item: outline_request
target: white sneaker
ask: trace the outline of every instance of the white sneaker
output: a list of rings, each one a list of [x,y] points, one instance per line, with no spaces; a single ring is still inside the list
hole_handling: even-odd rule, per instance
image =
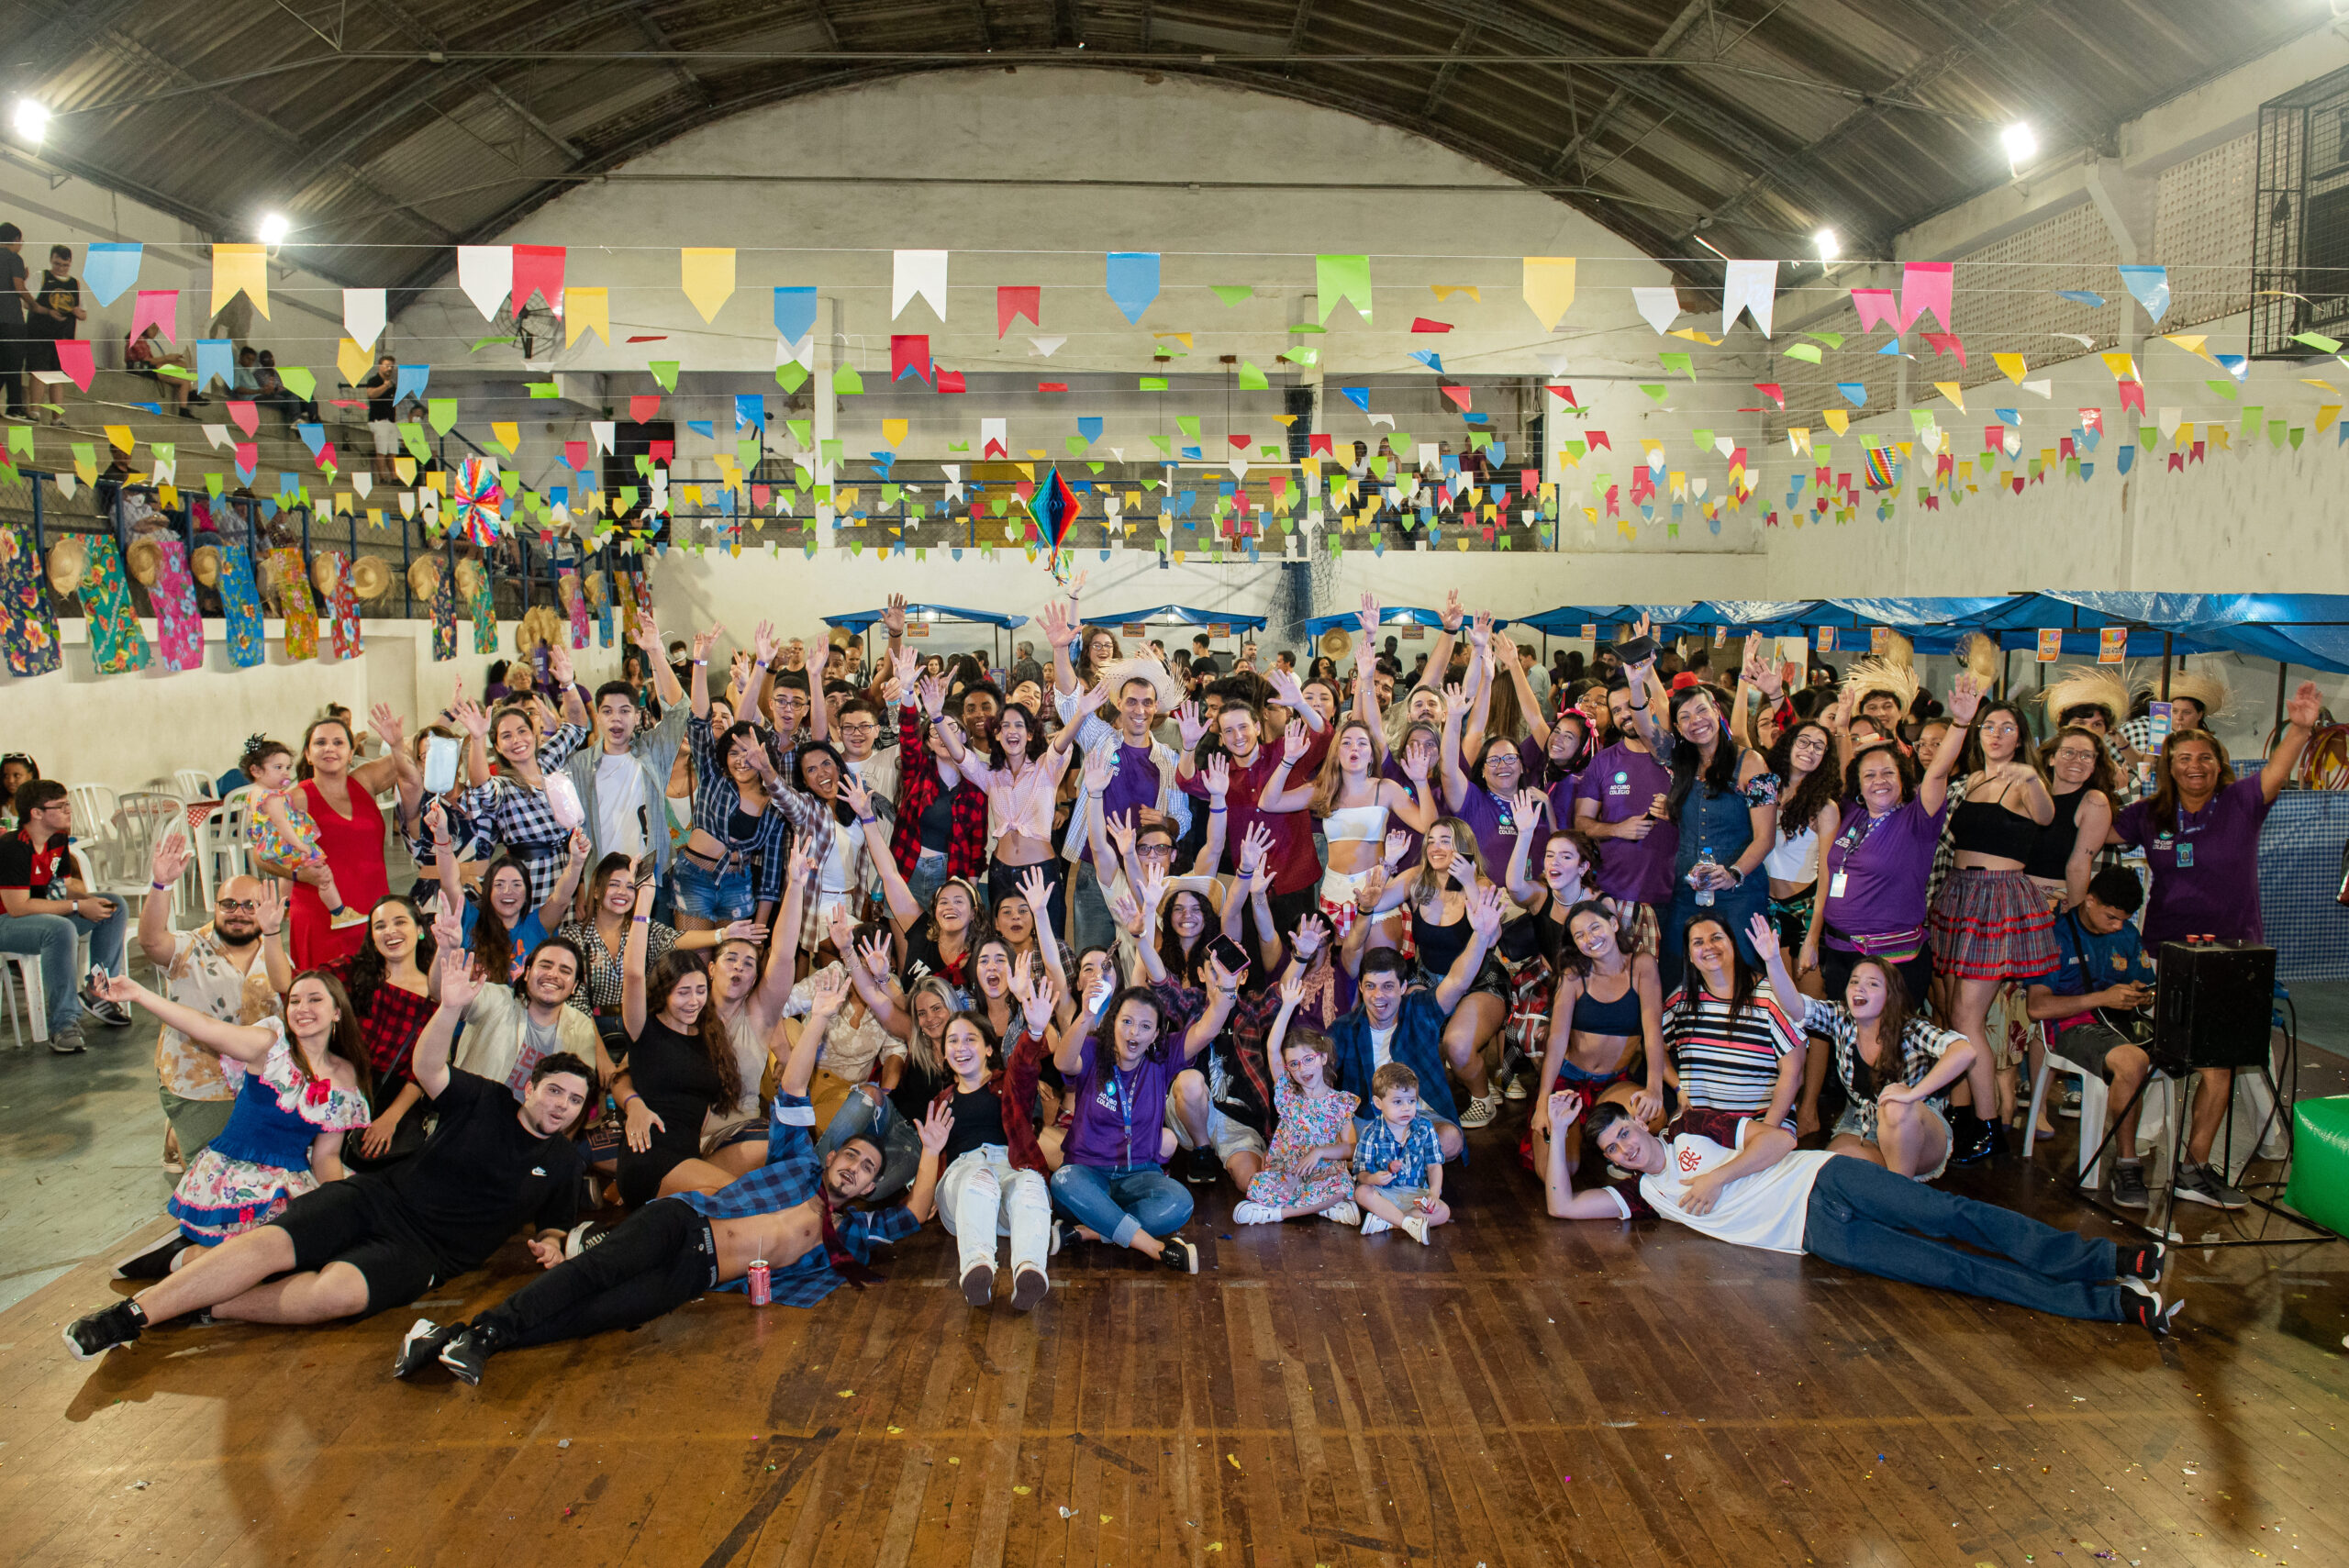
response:
[[[1423,1245],[1431,1244],[1430,1229],[1427,1219],[1419,1215],[1408,1218],[1399,1228]]]
[[[1324,1218],[1352,1227],[1359,1227],[1364,1222],[1362,1211],[1353,1200],[1346,1199],[1332,1205],[1320,1212]]]
[[[1250,1225],[1277,1223],[1283,1219],[1282,1210],[1274,1207],[1252,1201],[1244,1200],[1234,1207],[1231,1218],[1236,1225]]]
[[[1511,1101],[1522,1101],[1528,1098],[1531,1093],[1528,1083],[1528,1074],[1521,1072],[1510,1076],[1504,1090],[1505,1098]]]
[[[1477,1129],[1489,1125],[1497,1117],[1500,1097],[1497,1094],[1485,1096],[1472,1096],[1459,1118],[1459,1125],[1464,1129]]]
[[[1362,1217],[1361,1229],[1363,1235],[1366,1237],[1375,1235],[1393,1229],[1392,1223],[1374,1213],[1364,1212]]]

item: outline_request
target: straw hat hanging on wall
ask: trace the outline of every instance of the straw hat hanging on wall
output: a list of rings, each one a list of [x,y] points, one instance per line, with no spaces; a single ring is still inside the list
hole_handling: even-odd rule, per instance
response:
[[[389,590],[393,577],[386,563],[381,557],[372,554],[362,554],[352,562],[351,573],[353,591],[359,600],[371,601],[382,598]]]
[[[190,566],[193,578],[199,584],[206,587],[215,587],[219,583],[223,569],[221,552],[217,546],[206,544],[197,546],[191,555]]]
[[[469,601],[477,596],[484,580],[481,564],[471,557],[458,561],[455,570],[455,582],[460,596]]]
[[[311,580],[322,602],[331,603],[335,591],[337,579],[333,555],[328,552],[321,551],[313,558],[310,568]]]
[[[1343,627],[1331,627],[1321,635],[1319,644],[1320,653],[1333,660],[1342,660],[1352,651],[1352,636]]]
[[[77,536],[68,535],[56,539],[50,548],[48,559],[48,574],[52,590],[61,596],[70,597],[78,592],[87,576],[88,556],[86,543]]]
[[[407,568],[406,578],[411,595],[415,599],[429,603],[439,587],[440,565],[438,557],[427,555],[413,559]]]
[[[133,581],[143,586],[152,586],[159,578],[161,558],[161,547],[153,539],[139,539],[133,541],[126,553],[126,571]]]

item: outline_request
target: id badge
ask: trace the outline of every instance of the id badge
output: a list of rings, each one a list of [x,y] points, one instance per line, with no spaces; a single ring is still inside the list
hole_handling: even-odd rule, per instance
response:
[[[1830,886],[1830,897],[1835,899],[1846,897],[1847,873],[1839,871],[1831,873]]]
[[[2192,842],[2181,840],[2176,845],[2175,852],[2175,864],[2181,869],[2192,868],[2194,862],[2194,853]]]

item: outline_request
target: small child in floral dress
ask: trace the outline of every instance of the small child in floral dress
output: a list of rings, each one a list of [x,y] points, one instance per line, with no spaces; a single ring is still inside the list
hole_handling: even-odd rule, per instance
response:
[[[327,872],[327,879],[317,889],[329,912],[331,929],[341,929],[368,923],[368,913],[345,907],[322,852],[318,826],[305,807],[295,786],[293,750],[284,743],[256,737],[240,764],[256,792],[250,796],[247,816],[248,843],[253,856],[292,866],[309,867]]]
[[[1237,1224],[1273,1223],[1315,1212],[1347,1225],[1359,1225],[1361,1214],[1352,1196],[1356,1181],[1350,1168],[1358,1096],[1337,1090],[1328,1081],[1334,1065],[1334,1049],[1326,1036],[1312,1030],[1289,1031],[1290,1018],[1305,996],[1305,982],[1300,967],[1293,966],[1282,984],[1282,1006],[1268,1036],[1268,1054],[1277,1065],[1274,1096],[1278,1123],[1263,1167],[1251,1182],[1244,1198],[1232,1211]]]

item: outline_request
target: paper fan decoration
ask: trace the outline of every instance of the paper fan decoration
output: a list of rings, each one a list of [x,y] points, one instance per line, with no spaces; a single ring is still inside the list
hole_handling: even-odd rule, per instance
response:
[[[505,499],[496,468],[487,458],[470,454],[459,461],[451,476],[451,495],[458,513],[456,521],[473,543],[485,549],[494,544],[501,529],[500,509]]]
[[[1036,528],[1050,553],[1051,570],[1056,581],[1065,581],[1065,565],[1063,557],[1064,537],[1080,506],[1074,491],[1056,467],[1050,472],[1030,505],[1030,514]]]

